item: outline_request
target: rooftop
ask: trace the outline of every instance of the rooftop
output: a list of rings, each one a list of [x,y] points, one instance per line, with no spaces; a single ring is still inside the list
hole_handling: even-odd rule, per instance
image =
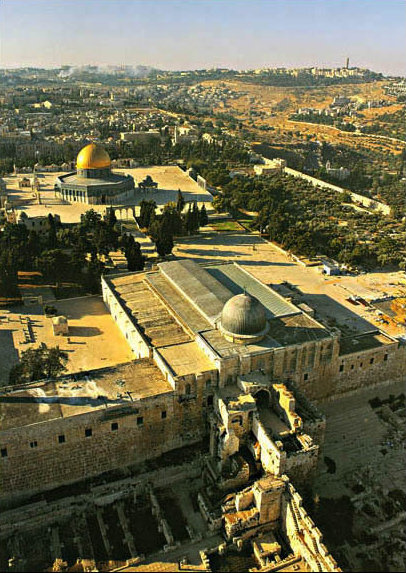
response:
[[[176,376],[181,376],[189,374],[195,374],[212,370],[216,370],[216,366],[202,351],[199,347],[196,342],[188,342],[183,344],[165,347],[158,350],[166,361],[171,367]]]
[[[34,383],[24,389],[0,394],[0,430],[7,430],[12,428],[30,425],[57,418],[65,418],[100,409],[134,406],[134,402],[153,396],[161,395],[173,391],[171,387],[155,364],[147,359],[141,359],[132,363],[122,364],[114,368],[110,368],[92,372],[91,376],[82,375],[74,378],[67,377],[56,381]]]
[[[231,298],[233,293],[218,280],[214,278],[202,267],[192,261],[186,259],[163,263],[158,265],[161,272],[182,294],[209,322],[213,324],[216,318],[220,315],[225,303]]]
[[[292,316],[288,316],[274,319],[270,321],[270,335],[283,346],[313,341],[327,338],[331,336],[328,330],[319,323],[305,314],[301,313]]]
[[[63,183],[71,185],[94,186],[98,186],[106,184],[109,185],[121,183],[125,178],[124,174],[120,174],[112,172],[107,176],[102,178],[85,178],[80,176],[75,172],[60,176],[59,178]],[[88,208],[92,208],[89,205]]]
[[[0,317],[0,386],[7,383],[9,371],[23,351],[33,348],[37,348],[39,344],[44,343],[51,347],[57,345],[70,356],[67,365],[68,372],[77,372],[90,370],[127,362],[132,360],[134,356],[110,313],[105,306],[100,296],[87,296],[71,299],[52,301],[52,305],[56,307],[58,315],[64,316],[68,319],[69,331],[67,336],[55,336],[52,326],[52,318],[45,317],[42,306],[37,305],[23,306],[16,308],[12,311],[3,310]]]
[[[262,283],[252,275],[239,266],[233,263],[216,265],[206,267],[207,272],[219,281],[231,291],[235,295],[245,292],[259,300],[266,310],[267,317],[270,318],[295,314],[299,312],[297,307],[287,301],[274,290]]]
[[[203,267],[189,259],[182,259],[158,264],[159,270],[145,273],[133,273],[105,279],[112,287],[150,344],[158,348],[165,348],[164,356],[173,360],[174,371],[186,372],[175,357],[177,351],[168,349],[171,345],[189,344],[197,334],[207,342],[210,347],[222,357],[255,352],[262,352],[267,349],[330,337],[328,330],[248,273],[235,264],[226,264]],[[216,326],[226,302],[239,293],[243,293],[244,289],[263,304],[270,326],[269,333],[260,341],[255,342],[235,343],[226,339]],[[195,356],[203,355],[196,345]],[[195,347],[190,345],[184,348],[190,349]]]
[[[281,347],[281,345],[269,335],[260,341],[256,342],[243,344],[244,343],[235,343],[226,339],[219,330],[213,329],[200,334],[202,337],[222,358],[238,354],[260,353],[267,349]]]
[[[132,274],[110,280],[116,292],[127,309],[129,316],[134,318],[138,326],[150,344],[156,347],[166,346],[191,341],[191,337],[187,332],[169,311],[164,303],[150,287],[145,279],[145,274]]]
[[[380,332],[377,331],[356,336],[343,338],[340,339],[340,355],[344,355],[381,347],[389,344],[393,344],[394,342],[391,338]]]

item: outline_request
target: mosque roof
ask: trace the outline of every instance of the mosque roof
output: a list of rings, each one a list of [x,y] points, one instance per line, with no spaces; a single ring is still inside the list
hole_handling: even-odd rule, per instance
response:
[[[234,335],[251,336],[255,336],[264,333],[267,329],[267,321],[264,307],[257,299],[245,293],[234,296],[228,300],[224,306],[221,316],[221,325],[222,329]]]
[[[104,148],[100,144],[92,143],[82,148],[77,157],[77,169],[95,169],[106,168],[110,167],[111,163],[110,157]]]

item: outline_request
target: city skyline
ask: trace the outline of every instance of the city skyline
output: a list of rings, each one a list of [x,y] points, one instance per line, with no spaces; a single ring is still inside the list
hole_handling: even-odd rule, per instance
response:
[[[404,50],[399,49],[406,30],[406,21],[403,1],[361,0],[310,0],[302,3],[297,0],[254,1],[220,0],[118,0],[114,1],[74,0],[58,0],[51,3],[44,0],[3,0],[0,4],[0,67],[50,67],[92,65],[143,65],[169,70],[211,68],[253,69],[264,67],[344,67],[346,58],[350,56],[350,65],[368,68],[390,75],[404,75]]]

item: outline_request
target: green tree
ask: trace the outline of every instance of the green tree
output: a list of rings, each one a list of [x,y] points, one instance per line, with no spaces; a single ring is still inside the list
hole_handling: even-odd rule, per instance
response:
[[[47,241],[49,249],[55,249],[57,246],[56,221],[51,213],[49,213],[48,218],[48,237]]]
[[[200,210],[199,221],[199,225],[202,227],[206,226],[208,224],[209,220],[206,209],[204,204],[203,204]]]
[[[111,206],[107,211],[105,218],[105,221],[108,227],[112,229],[113,229],[117,222],[117,218],[114,210]]]
[[[199,208],[198,207],[197,202],[194,202],[193,205],[192,214],[192,218],[193,232],[197,232],[199,230],[200,218]]]
[[[172,237],[181,235],[183,230],[183,225],[181,216],[179,212],[175,203],[167,203],[164,208],[163,213],[161,219],[162,232],[165,234],[171,235]]]
[[[68,278],[71,273],[71,269],[69,265],[70,260],[68,255],[60,249],[49,250],[43,251],[37,262],[38,268],[45,279],[56,283],[57,284],[62,280]]]
[[[156,203],[152,200],[145,200],[143,199],[140,204],[140,210],[139,223],[141,228],[149,229],[152,223],[155,216]]]
[[[18,292],[18,267],[16,258],[13,253],[13,250],[9,249],[0,251],[0,294],[4,296],[15,296]]]
[[[86,230],[91,231],[95,229],[98,224],[101,220],[101,215],[93,209],[91,209],[82,214],[81,217],[81,226],[83,226]]]
[[[380,240],[377,246],[377,257],[378,263],[382,266],[393,264],[398,264],[401,260],[401,256],[398,250],[398,246],[396,241],[391,237],[385,237]]]
[[[173,238],[172,236],[168,235],[161,234],[158,239],[156,243],[156,247],[157,251],[160,256],[165,256],[171,253],[173,249],[174,245]]]
[[[189,207],[187,211],[184,216],[184,226],[187,234],[189,235],[193,234],[193,214],[191,208],[191,204],[189,204]]]
[[[178,213],[182,213],[183,210],[185,205],[185,200],[183,195],[180,189],[178,189],[177,204],[176,206],[177,208]]]
[[[10,384],[18,384],[35,381],[36,380],[54,378],[58,376],[66,370],[66,364],[68,360],[68,354],[60,349],[59,346],[48,348],[44,343],[37,349],[32,348],[22,353],[20,362],[11,369],[9,376],[9,380]]]
[[[146,257],[142,255],[141,248],[140,244],[134,240],[134,236],[129,236],[126,242],[124,253],[127,260],[128,271],[140,271],[144,269]]]
[[[92,294],[100,293],[101,289],[101,282],[100,278],[102,273],[104,269],[104,265],[97,258],[97,256],[93,256],[91,260],[86,264],[85,270],[83,278],[83,284],[86,291]]]
[[[160,256],[164,256],[171,253],[174,245],[173,236],[164,227],[162,223],[162,219],[156,219],[151,226],[150,231],[150,235],[155,244],[157,251]]]

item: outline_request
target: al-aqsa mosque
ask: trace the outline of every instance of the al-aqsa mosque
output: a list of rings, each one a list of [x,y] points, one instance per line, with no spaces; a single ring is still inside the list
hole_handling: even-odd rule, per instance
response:
[[[60,196],[63,199],[70,202],[77,202],[91,204],[114,204],[119,203],[133,195],[134,189],[134,181],[132,176],[115,173],[111,171],[111,161],[109,156],[105,149],[100,144],[92,143],[82,148],[77,157],[77,170],[58,177],[55,183],[55,190]]]

